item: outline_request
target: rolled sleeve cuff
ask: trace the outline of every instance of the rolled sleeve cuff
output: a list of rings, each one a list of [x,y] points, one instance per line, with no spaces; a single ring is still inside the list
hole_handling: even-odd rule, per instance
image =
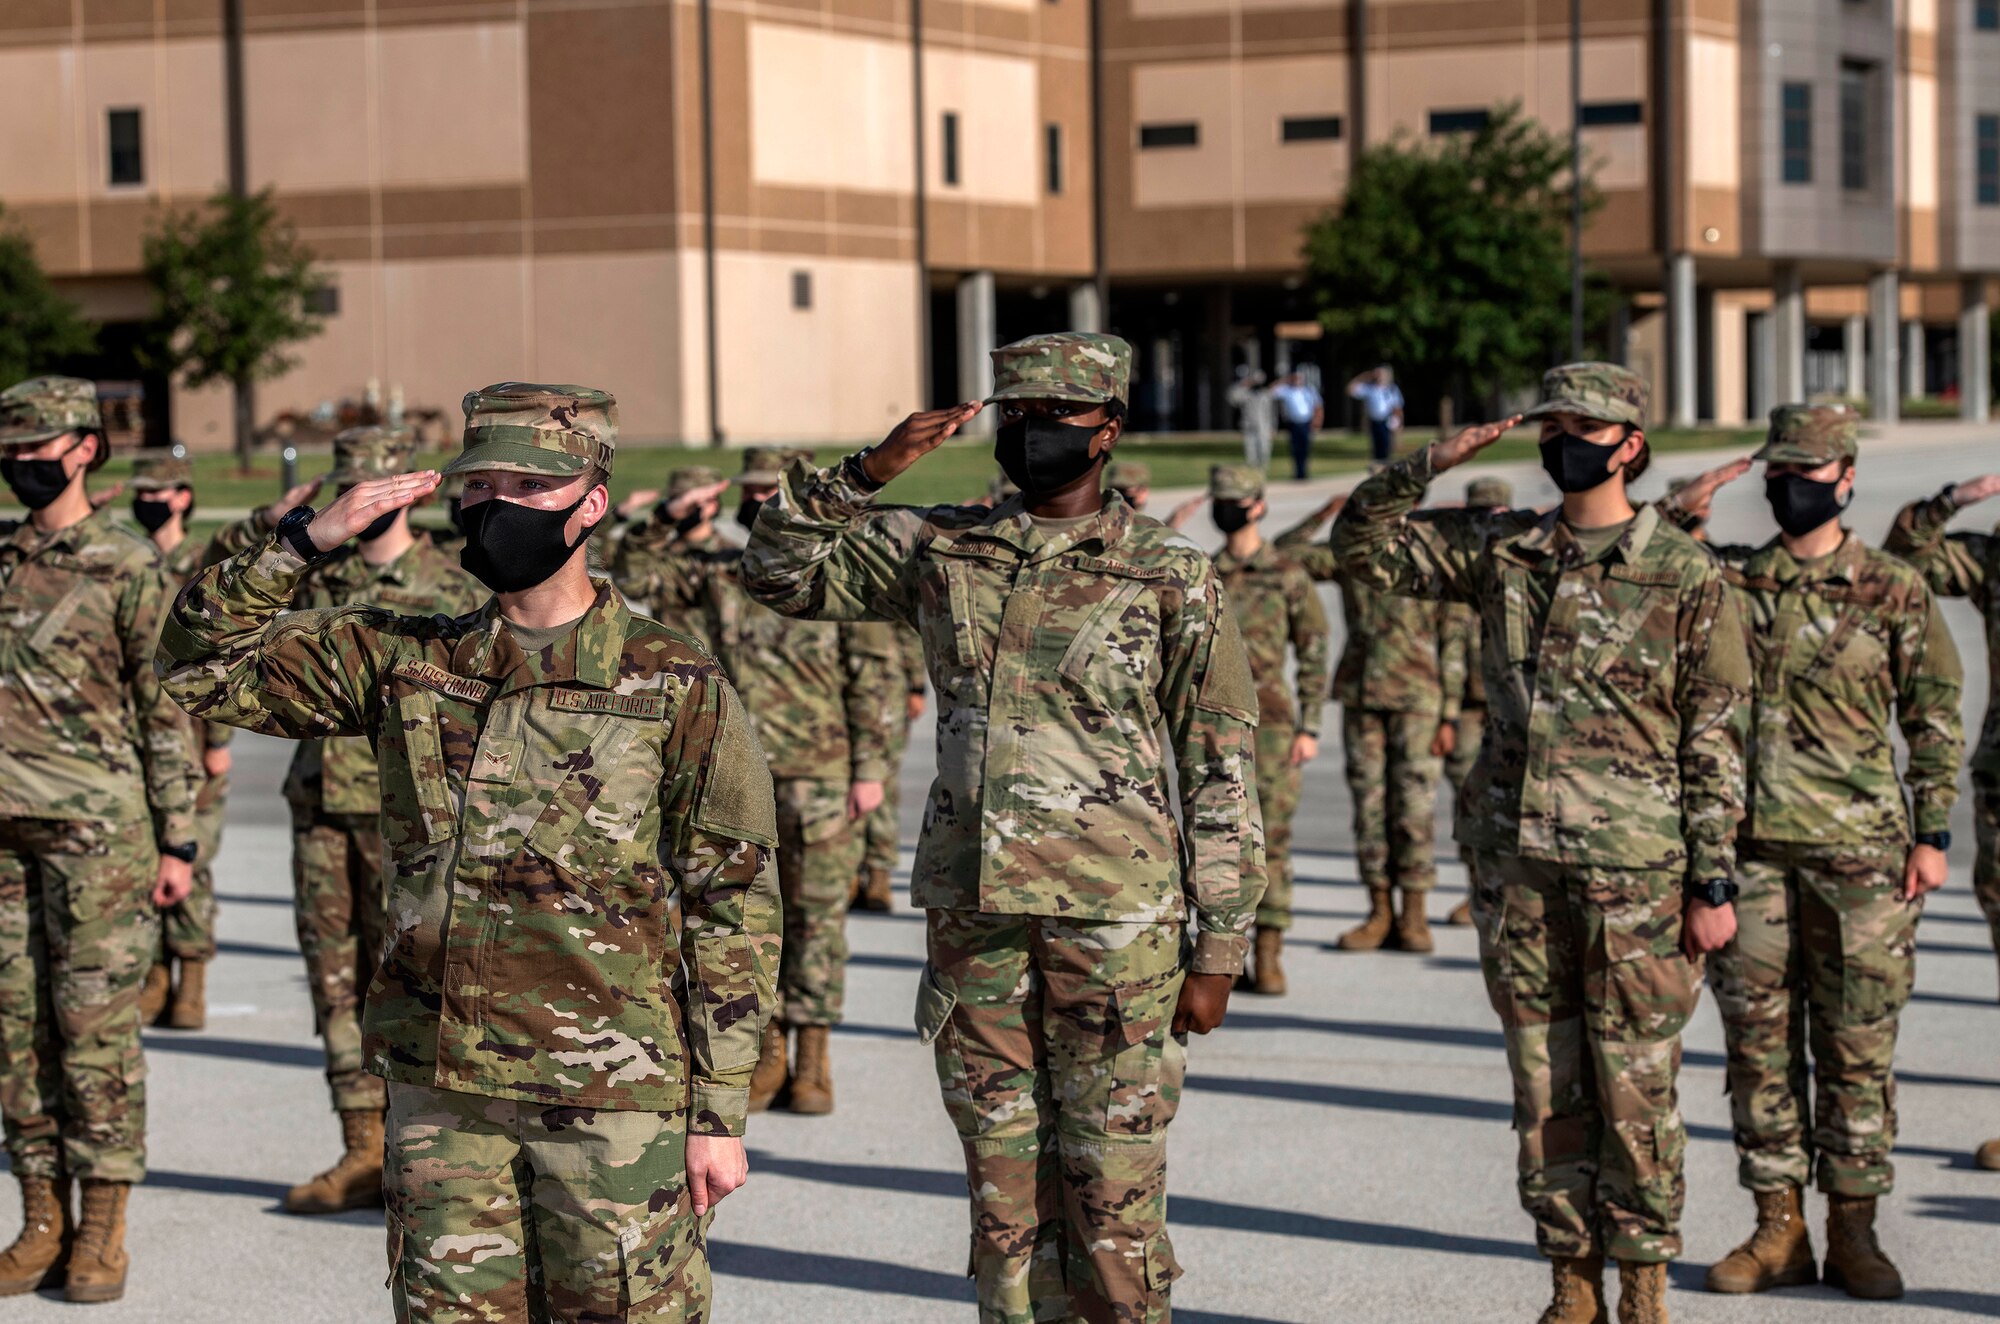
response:
[[[730,1086],[712,1082],[696,1082],[692,1087],[688,1134],[693,1136],[740,1137],[746,1133],[749,1085]]]
[[[888,779],[889,769],[886,760],[870,758],[855,762],[852,767],[851,777],[854,782],[884,782]]]
[[[1699,883],[1717,879],[1733,879],[1736,875],[1736,852],[1734,847],[1700,843],[1690,843],[1686,880]]]
[[[156,844],[161,847],[187,844],[197,839],[197,832],[192,811],[172,811],[158,816],[156,831]]]
[[[1913,814],[1913,829],[1916,834],[1942,833],[1949,830],[1952,800],[1945,797],[1919,797],[1915,800]]]
[[[1194,949],[1192,973],[1238,975],[1242,973],[1249,946],[1249,939],[1242,934],[1202,931],[1197,936]]]
[[[844,459],[829,468],[815,472],[808,469],[803,471],[803,481],[796,494],[805,499],[797,502],[798,507],[812,518],[820,520],[852,520],[875,506],[878,493],[861,486],[849,477],[847,463]],[[788,485],[801,477],[801,470],[793,470],[787,474]]]

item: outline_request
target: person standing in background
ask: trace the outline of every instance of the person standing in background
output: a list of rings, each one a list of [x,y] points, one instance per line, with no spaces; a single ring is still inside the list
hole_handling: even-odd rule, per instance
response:
[[[1249,365],[1238,367],[1236,379],[1228,391],[1227,401],[1238,413],[1245,463],[1262,474],[1268,471],[1275,427],[1273,394],[1266,388],[1266,377],[1261,370]]]
[[[1378,469],[1387,464],[1393,455],[1395,436],[1403,424],[1404,399],[1393,378],[1393,370],[1387,365],[1381,365],[1359,375],[1348,384],[1348,395],[1363,404],[1367,415],[1371,452],[1371,469]]]
[[[1312,439],[1324,420],[1324,402],[1319,392],[1306,382],[1302,371],[1294,367],[1269,394],[1287,429],[1295,480],[1302,481],[1308,477]]]

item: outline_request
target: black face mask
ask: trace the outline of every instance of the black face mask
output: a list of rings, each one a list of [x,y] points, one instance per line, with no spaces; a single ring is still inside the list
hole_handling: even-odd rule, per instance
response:
[[[462,536],[467,532],[462,511],[462,498],[450,498],[447,503],[450,522]]]
[[[1607,481],[1612,473],[1610,462],[1620,445],[1601,446],[1585,438],[1565,431],[1540,443],[1542,467],[1563,493],[1578,493],[1592,490]]]
[[[159,499],[139,497],[131,504],[134,520],[148,533],[155,533],[171,521],[175,513],[169,501]]]
[[[50,459],[23,459],[10,456],[0,459],[0,476],[25,507],[32,511],[42,509],[51,504],[67,490],[73,477],[65,471],[63,462],[69,452],[65,451],[62,456]],[[74,450],[79,443],[73,443],[69,450]]]
[[[1767,477],[1766,494],[1777,523],[1786,534],[1797,538],[1816,529],[1837,517],[1846,506],[1837,495],[1838,481],[1815,481],[1798,474],[1780,474]]]
[[[1250,506],[1240,502],[1217,501],[1212,503],[1211,514],[1212,521],[1220,531],[1226,535],[1232,534],[1246,527],[1250,521]]]
[[[1090,454],[1091,441],[1102,426],[1080,426],[1044,416],[1031,414],[997,428],[994,456],[1003,471],[1026,495],[1039,495],[1061,490],[1089,473],[1099,460]]]
[[[566,539],[563,526],[585,498],[562,510],[544,510],[494,498],[464,508],[462,515],[467,537],[460,554],[461,566],[496,593],[519,592],[542,583],[559,569],[590,532],[586,528],[575,543]]]
[[[759,512],[765,504],[767,499],[744,497],[738,506],[735,516],[736,522],[743,528],[747,530],[754,528]]]

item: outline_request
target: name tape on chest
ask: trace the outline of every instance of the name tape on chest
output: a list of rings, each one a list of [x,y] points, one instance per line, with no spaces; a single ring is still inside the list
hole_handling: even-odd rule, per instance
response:
[[[393,674],[407,679],[427,688],[470,703],[483,703],[492,695],[493,687],[490,682],[456,675],[432,663],[417,661],[406,661],[397,665]]]
[[[660,720],[666,716],[667,696],[660,693],[615,693],[606,691],[557,689],[549,693],[549,705],[552,711],[582,713],[604,713],[650,720]]]

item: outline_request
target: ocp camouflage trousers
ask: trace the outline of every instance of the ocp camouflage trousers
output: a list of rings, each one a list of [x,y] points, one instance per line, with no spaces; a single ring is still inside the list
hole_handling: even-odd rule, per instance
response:
[[[1258,726],[1256,738],[1256,773],[1265,834],[1268,885],[1256,909],[1257,926],[1288,930],[1292,923],[1293,871],[1290,851],[1293,832],[1293,821],[1300,797],[1302,770],[1290,764],[1290,752],[1296,733],[1292,726],[1272,723]]]
[[[1459,794],[1477,759],[1483,740],[1485,713],[1483,708],[1472,707],[1461,710],[1453,752],[1444,760],[1444,775],[1453,792],[1453,824],[1454,840],[1458,838],[1462,812]],[[1460,842],[1459,854],[1462,861],[1469,866],[1474,864],[1476,851]]]
[[[779,1016],[783,1025],[838,1025],[842,1016],[848,948],[844,923],[865,844],[862,827],[847,817],[848,782],[790,778],[776,781],[778,844],[777,860],[783,904],[783,941],[778,982]]]
[[[383,847],[376,816],[319,813],[293,806],[295,919],[318,1031],[324,1043],[327,1077],[335,1110],[381,1110],[385,1100],[383,1081],[368,1071],[362,1044],[361,1002],[383,955],[387,925]]]
[[[1989,923],[1996,954],[2000,954],[2000,783],[1975,774],[1973,781],[1973,807],[1976,847],[1973,881],[1976,898]]]
[[[890,774],[884,780],[884,797],[881,805],[866,818],[864,826],[865,848],[861,868],[893,872],[899,860],[900,814],[900,772],[908,745],[909,723],[892,721],[888,755]]]
[[[1739,863],[1736,939],[1709,962],[1728,1043],[1728,1074],[1740,1183],[1753,1191],[1804,1185],[1815,1171],[1820,1190],[1841,1195],[1880,1196],[1893,1189],[1892,1151],[1897,1131],[1892,1066],[1900,1015],[1912,991],[1920,902],[1902,903],[1897,897],[1906,850],[1836,851],[1745,841]],[[1808,1047],[1817,1088],[1808,1100]]]
[[[398,1083],[389,1085],[384,1182],[391,1293],[398,1324],[463,1324],[522,1321],[574,1324],[699,1324],[708,1318],[712,1292],[705,1240],[712,1213],[696,1218],[686,1184],[686,1114],[544,1106]]]
[[[215,900],[212,867],[221,839],[229,781],[227,773],[217,777],[206,777],[197,795],[195,823],[197,854],[189,898],[161,914],[161,939],[156,961],[163,961],[167,957],[190,961],[209,961],[215,956]]]
[[[1353,800],[1353,829],[1358,870],[1363,884],[1372,891],[1393,886],[1412,892],[1429,891],[1435,884],[1434,840],[1437,786],[1441,771],[1440,760],[1429,752],[1440,720],[1436,712],[1393,712],[1343,707],[1343,731],[1347,777]]]
[[[1165,1225],[1166,1134],[1180,1100],[1185,1068],[1185,1046],[1168,1032],[1183,978],[1182,925],[1076,921],[934,909],[928,916],[929,962],[919,986],[916,1016],[920,1038],[932,1045],[945,1106],[964,1148],[973,1222],[969,1273],[976,1279],[981,1324],[1030,1324],[1037,1320],[1082,1321],[1086,1324],[1157,1324],[1170,1318],[1170,1284],[1180,1274]]]
[[[138,998],[157,943],[159,919],[150,898],[158,861],[150,829],[144,824],[0,818],[0,1107],[12,1169],[17,1174],[137,1183],[145,1177],[145,1066],[141,1047]]]
[[[1536,1223],[1538,1248],[1548,1257],[1606,1256],[1635,1263],[1671,1260],[1680,1254],[1685,1129],[1676,1098],[1681,1032],[1698,999],[1700,970],[1681,955],[1681,878],[1672,873],[1576,867],[1481,851],[1475,869],[1474,917],[1489,996],[1502,1024],[1513,1082],[1520,1202]]]

